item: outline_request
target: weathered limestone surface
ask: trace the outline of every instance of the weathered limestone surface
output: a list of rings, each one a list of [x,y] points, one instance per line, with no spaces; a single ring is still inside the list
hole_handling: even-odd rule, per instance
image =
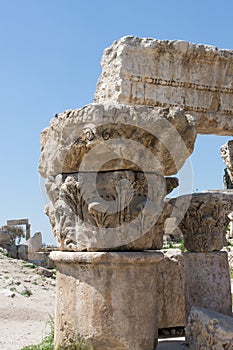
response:
[[[155,350],[157,342],[157,271],[156,267],[159,261],[164,258],[161,252],[139,252],[95,253],[51,252],[51,258],[56,262],[57,272],[57,286],[55,328],[55,350],[59,344],[67,345],[66,339],[75,340],[80,335],[90,342],[95,350]]]
[[[184,261],[183,256],[180,250],[176,249],[170,249],[164,254],[164,259],[159,262],[158,267],[158,329],[166,328],[181,327],[185,326],[186,322],[185,317],[185,307],[184,284]]]
[[[177,212],[178,227],[182,231],[184,238],[184,244],[187,250],[194,252],[201,252],[220,251],[226,244],[226,228],[230,221],[228,215],[233,211],[233,192],[223,191],[215,192],[195,193],[191,196],[189,195],[180,196],[179,199],[181,204],[180,208]],[[187,205],[187,200],[189,204],[186,212],[182,210],[182,205]],[[176,199],[172,199],[169,203],[175,206],[177,205]]]
[[[6,249],[8,256],[12,258],[17,259],[18,257],[18,250],[16,245],[7,244],[3,244],[0,246],[4,249]]]
[[[42,176],[47,178],[46,186],[51,202],[46,211],[49,216],[61,250],[87,251],[96,251],[112,249],[134,250],[143,249],[160,249],[162,245],[163,223],[160,219],[160,214],[165,204],[164,198],[178,183],[177,179],[163,176],[176,173],[193,150],[196,134],[195,124],[192,118],[177,108],[162,108],[138,107],[119,105],[103,105],[91,104],[79,110],[66,112],[53,119],[49,128],[42,133],[42,151],[39,169]]]
[[[219,50],[214,46],[199,45],[177,40],[173,41],[133,37],[128,36],[116,41],[108,48],[104,52],[102,60],[102,74],[99,79],[95,96],[95,102],[102,103],[108,101],[128,104],[154,106],[180,106],[197,118],[197,124],[198,132],[204,134],[232,135],[233,125],[233,51],[225,50]]]
[[[28,260],[28,248],[26,245],[22,244],[18,245],[12,244],[1,244],[1,247],[4,249],[6,249],[8,256],[15,259]]]
[[[207,350],[211,349],[218,350],[233,350],[233,318],[213,311],[205,308],[193,307],[191,310],[188,322],[186,329],[186,339],[189,344],[189,350]]]
[[[46,266],[47,260],[46,262],[47,258],[44,252],[36,252],[30,251],[32,252],[28,252],[28,259],[33,262],[34,262],[39,265],[43,265],[43,262]]]
[[[21,244],[17,246],[17,258],[25,261],[28,260],[28,246],[23,244]]]
[[[167,208],[164,199],[168,190],[177,185],[177,181],[171,178],[167,178],[151,173],[147,174],[130,170],[126,171],[105,172],[96,174],[90,173],[75,173],[68,175],[58,175],[54,177],[50,177],[46,184],[51,203],[47,208],[47,213],[50,218],[57,241],[61,250],[85,251],[120,250],[132,250],[161,249],[163,244],[164,221],[171,208]]]
[[[11,243],[10,234],[7,232],[1,231],[0,234],[0,245],[10,244]]]
[[[199,253],[183,253],[184,259],[185,300],[186,316],[187,320],[191,309],[194,306],[204,307],[228,315],[232,315],[232,307],[231,290],[228,259],[227,253],[222,251],[223,252]]]
[[[31,238],[24,243],[24,244],[28,246],[28,252],[30,253],[39,252],[41,250],[42,246],[42,236],[41,232],[36,232]]]
[[[229,251],[231,252],[228,252],[228,260],[230,269],[233,269],[233,251]]]
[[[171,175],[176,174],[183,164],[188,156],[192,153],[196,136],[196,130],[193,118],[178,108],[152,108],[145,106],[132,106],[108,104],[91,104],[77,110],[68,111],[58,115],[51,120],[51,126],[42,132],[41,143],[41,156],[39,168],[41,176],[47,178],[52,175],[64,173],[99,171],[125,170],[130,169],[136,171],[163,173],[163,175]]]
[[[223,159],[225,164],[226,164],[228,176],[229,176],[232,184],[233,180],[233,140],[230,140],[220,148],[220,154]]]

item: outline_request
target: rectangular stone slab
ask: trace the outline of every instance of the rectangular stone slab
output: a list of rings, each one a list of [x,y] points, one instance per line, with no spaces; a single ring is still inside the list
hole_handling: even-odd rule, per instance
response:
[[[95,96],[95,102],[115,102],[129,104],[166,107],[171,106],[180,106],[197,118],[198,133],[205,134],[232,135],[233,123],[233,51],[227,50],[220,50],[212,46],[193,44],[188,42],[178,41],[157,40],[149,38],[123,37],[104,51],[102,62],[102,73],[99,79]]]

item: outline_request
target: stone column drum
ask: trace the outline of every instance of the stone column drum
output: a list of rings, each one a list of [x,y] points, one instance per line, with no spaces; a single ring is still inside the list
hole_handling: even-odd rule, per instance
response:
[[[190,252],[183,253],[184,259],[185,290],[186,322],[193,306],[205,307],[214,311],[222,313],[226,315],[232,315],[232,308],[231,289],[229,269],[227,256],[227,252],[219,252],[193,253]]]
[[[163,257],[163,252],[51,252],[51,258],[56,262],[57,272],[57,286],[55,328],[55,350],[59,345],[69,346],[76,342],[80,335],[96,350],[151,350],[156,349],[158,335],[157,314],[157,271],[156,266]]]
[[[228,260],[226,252],[220,251],[226,244],[226,229],[230,220],[228,216],[233,208],[233,197],[232,192],[224,191],[209,191],[204,193],[194,193],[190,199],[189,206],[184,216],[178,225],[184,236],[184,245],[189,251],[183,254],[184,260],[184,276],[185,298],[186,320],[187,321],[192,306],[204,307],[230,316],[232,312],[232,304],[230,278]],[[187,195],[180,197],[180,203],[185,202]],[[176,202],[170,200],[171,205]]]

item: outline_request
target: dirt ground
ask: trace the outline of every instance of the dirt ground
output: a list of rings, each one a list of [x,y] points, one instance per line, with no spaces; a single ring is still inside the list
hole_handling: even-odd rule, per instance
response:
[[[21,350],[25,345],[38,344],[50,329],[49,322],[50,318],[54,316],[55,286],[55,280],[51,278],[41,276],[36,273],[36,269],[26,267],[27,263],[20,260],[11,259],[6,257],[0,253],[0,350]]]

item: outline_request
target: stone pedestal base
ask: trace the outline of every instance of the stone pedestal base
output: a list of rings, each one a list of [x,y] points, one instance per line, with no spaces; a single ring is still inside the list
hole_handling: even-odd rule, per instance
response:
[[[55,349],[60,345],[65,346],[76,342],[79,337],[85,338],[94,350],[156,350],[157,342],[157,273],[156,264],[164,257],[161,252],[150,252],[51,252],[51,258],[55,261],[57,269],[57,285],[55,327]]]
[[[193,253],[188,252],[183,254],[184,258],[184,269],[185,291],[186,321],[187,321],[192,306],[197,306],[205,308],[228,315],[232,315],[232,307],[231,290],[229,270],[229,266],[226,252]]]

